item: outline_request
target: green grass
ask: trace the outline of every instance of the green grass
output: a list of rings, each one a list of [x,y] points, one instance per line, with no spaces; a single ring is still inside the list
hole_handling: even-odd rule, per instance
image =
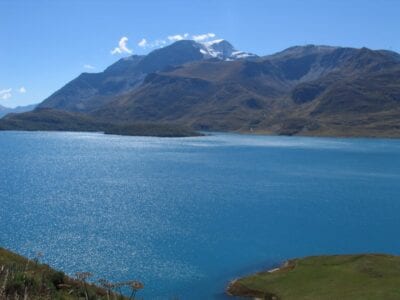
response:
[[[107,290],[93,284],[86,283],[69,277],[62,272],[52,269],[48,265],[42,264],[37,261],[28,259],[0,247],[0,299],[29,299],[33,300],[46,299],[69,300],[85,299],[86,292],[89,300],[102,299],[117,299],[126,300],[127,298],[110,292],[110,298],[107,297]]]
[[[103,132],[107,134],[134,136],[178,137],[182,137],[201,136],[202,134],[191,129],[190,127],[177,124],[157,123],[118,123],[101,120],[79,113],[46,109],[39,109],[34,111],[18,114],[12,114],[0,119],[0,130],[50,131],[72,131],[95,132]]]
[[[388,255],[368,254],[361,255],[318,256],[292,260],[289,265],[271,273],[265,272],[240,279],[230,285],[227,291],[238,296],[250,296],[268,299],[297,300],[337,300],[369,300],[383,299],[388,300],[400,299],[400,257]]]

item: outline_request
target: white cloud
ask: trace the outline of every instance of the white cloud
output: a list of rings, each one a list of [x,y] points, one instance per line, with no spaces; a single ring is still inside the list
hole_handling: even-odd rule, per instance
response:
[[[10,88],[8,89],[6,89],[0,90],[0,99],[5,100],[6,100],[12,97],[12,93],[11,95],[12,89]]]
[[[19,93],[23,94],[27,92],[26,88],[23,86],[19,88],[18,91]]]
[[[12,91],[11,87],[10,89],[6,89],[0,90],[0,99],[5,100],[6,100],[12,97],[11,91]]]
[[[182,34],[169,35],[164,39],[159,39],[152,41],[145,38],[143,38],[136,44],[140,47],[144,49],[159,48],[164,46],[170,43],[187,39],[189,39],[193,40],[197,42],[206,42],[216,37],[216,33],[208,33],[196,35],[190,35],[189,33],[186,33]],[[116,48],[112,51],[113,54],[120,53],[124,52],[121,46]],[[123,39],[121,39],[120,44],[122,40]],[[125,45],[126,47],[126,42]]]
[[[148,43],[146,39],[144,38],[143,38],[138,42],[138,46],[142,48],[146,48],[148,45]]]
[[[142,48],[156,48],[161,47],[167,44],[167,42],[166,40],[158,39],[154,41],[148,41],[148,40],[144,38],[138,42],[138,46]]]
[[[12,90],[12,88],[8,88],[10,89],[6,89],[0,90],[0,95],[7,93],[10,93]]]
[[[111,52],[111,54],[120,54],[125,53],[132,54],[132,50],[127,47],[128,38],[124,36],[124,37],[121,38],[118,44],[118,47],[114,48]]]
[[[91,70],[95,69],[95,67],[89,64],[84,64],[83,67],[85,69]]]
[[[167,42],[164,40],[162,40],[158,39],[160,40],[155,40],[155,41],[151,43],[151,47],[160,47],[164,46]]]
[[[192,39],[197,42],[200,42],[205,41],[211,38],[215,38],[216,36],[216,34],[212,33],[205,33],[207,34],[194,35],[193,34]]]
[[[123,53],[121,52],[123,51],[119,48],[117,47],[115,48],[111,51],[111,53],[112,55],[119,54]]]
[[[182,35],[178,34],[176,35],[172,35],[167,37],[169,41],[173,42],[178,41],[185,39],[186,39],[190,36],[188,35],[190,34],[186,33]]]

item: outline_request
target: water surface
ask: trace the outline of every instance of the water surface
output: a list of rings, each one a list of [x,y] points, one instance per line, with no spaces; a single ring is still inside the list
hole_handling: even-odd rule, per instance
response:
[[[400,253],[399,229],[400,225],[400,140],[277,137],[219,134],[203,137],[170,139],[142,137],[123,137],[84,133],[0,132],[0,245],[31,257],[38,251],[42,251],[46,262],[73,275],[77,271],[91,271],[97,278],[104,277],[115,280],[139,279],[145,283],[145,290],[140,294],[147,299],[206,299],[221,298],[226,284],[231,278],[274,266],[287,258],[318,254],[372,252]]]

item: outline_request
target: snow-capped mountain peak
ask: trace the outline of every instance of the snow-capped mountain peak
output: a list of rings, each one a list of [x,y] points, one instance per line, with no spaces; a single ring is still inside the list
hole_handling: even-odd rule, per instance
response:
[[[229,42],[223,39],[216,39],[218,40],[206,41],[208,42],[199,43],[200,47],[200,51],[204,56],[204,58],[217,58],[223,60],[234,60],[248,58],[253,57],[257,57],[257,55],[241,51],[236,50]]]

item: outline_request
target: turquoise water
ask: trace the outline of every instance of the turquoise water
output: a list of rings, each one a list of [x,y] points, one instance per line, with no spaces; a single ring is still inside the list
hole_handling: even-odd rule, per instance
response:
[[[371,252],[400,253],[400,140],[395,140],[249,136],[229,134],[217,134],[205,137],[174,139],[111,136],[85,133],[48,133],[0,132],[0,245],[32,257],[38,250],[44,253],[44,261],[71,274],[77,271],[89,271],[97,276],[116,280],[138,279],[145,283],[145,290],[140,294],[146,299],[170,299],[177,296],[181,299],[222,299],[225,285],[232,278],[274,266],[288,258],[317,254]]]

